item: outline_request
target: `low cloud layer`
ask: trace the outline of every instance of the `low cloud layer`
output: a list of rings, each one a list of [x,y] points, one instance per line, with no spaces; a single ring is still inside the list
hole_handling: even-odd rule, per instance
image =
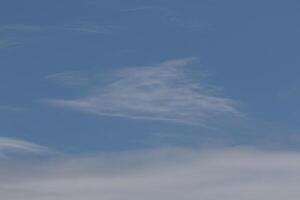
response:
[[[62,99],[51,99],[47,102],[64,107],[92,113],[103,116],[113,116],[138,119],[162,120],[175,121],[185,123],[203,125],[220,117],[229,116],[238,116],[239,112],[236,107],[236,103],[234,100],[216,95],[205,85],[195,81],[190,76],[186,71],[186,67],[194,60],[189,58],[187,59],[170,60],[156,65],[127,68],[122,68],[112,77],[113,81],[106,85],[101,85],[87,96],[77,99],[70,100]]]
[[[113,154],[90,157],[73,158],[61,159],[33,166],[22,164],[12,167],[7,163],[0,166],[0,198],[4,200],[63,200],[67,199],[78,200],[94,200],[98,199],[105,200],[172,200],[176,199],[193,200],[199,199],[204,200],[218,200],[222,199],[239,200],[243,199],[252,200],[265,200],[300,199],[299,187],[300,181],[300,154],[296,152],[271,151],[244,149],[226,149],[228,150],[199,152],[186,150],[160,150],[148,152]]]

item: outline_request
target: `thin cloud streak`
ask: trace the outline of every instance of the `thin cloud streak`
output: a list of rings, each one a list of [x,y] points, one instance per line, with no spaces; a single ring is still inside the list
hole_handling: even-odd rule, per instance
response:
[[[96,23],[86,22],[77,22],[79,23],[68,24],[61,27],[56,28],[59,29],[67,31],[71,31],[80,33],[91,34],[96,34],[107,35],[120,31],[121,27],[117,26],[109,25],[100,25]]]
[[[21,112],[29,110],[26,108],[13,106],[1,105],[0,106],[0,112]]]
[[[76,22],[78,23],[73,23],[62,25],[12,25],[0,26],[0,33],[5,34],[12,34],[33,33],[52,32],[54,31],[58,32],[63,31],[69,31],[86,33],[93,34],[106,34],[111,33],[111,29],[116,28],[118,28],[117,27],[110,25],[100,25],[96,23],[88,22]]]
[[[9,39],[0,39],[0,49],[9,48],[17,46],[21,45],[20,44],[19,42]]]
[[[58,160],[36,166],[20,165],[12,167],[8,164],[0,166],[0,198],[6,200],[22,199],[27,200],[57,200],[70,199],[77,200],[90,199],[129,200],[154,200],[178,199],[193,200],[197,199],[210,200],[228,199],[235,200],[245,199],[250,200],[267,200],[300,199],[299,187],[300,181],[300,152],[256,150],[237,148],[235,149],[225,149],[217,151],[206,151],[200,152],[180,149],[167,151],[159,150],[152,152],[144,152],[136,153],[130,152],[117,155],[112,154],[92,157],[66,159]]]
[[[31,153],[35,154],[50,153],[50,150],[46,147],[29,142],[23,140],[12,138],[4,137],[0,137],[0,153],[1,157],[7,157],[8,154],[13,153]]]
[[[207,22],[203,20],[195,18],[190,18],[184,17],[176,11],[169,8],[158,6],[138,6],[140,7],[135,7],[122,10],[122,11],[127,12],[139,12],[143,14],[147,14],[151,13],[160,18],[161,21],[173,26],[180,28],[183,30],[193,32],[195,31],[200,32],[206,31],[210,26],[211,25]]]
[[[209,122],[225,116],[236,117],[241,115],[236,107],[237,102],[228,98],[218,96],[214,94],[206,84],[199,84],[193,80],[185,71],[185,67],[193,62],[193,58],[184,59],[170,60],[156,65],[128,68],[122,69],[116,72],[114,76],[114,81],[104,86],[99,86],[88,96],[73,100],[59,99],[48,99],[47,102],[51,104],[104,116],[113,116],[137,119],[162,120],[173,121],[190,124],[205,125]]]
[[[0,39],[0,49],[12,47],[19,46],[26,42],[26,41],[31,40],[35,38],[46,37],[51,37],[51,35],[58,34],[60,35],[72,33],[84,35],[109,35],[115,32],[118,32],[122,29],[118,26],[108,25],[103,25],[91,22],[84,21],[86,22],[80,22],[72,23],[61,25],[33,25],[19,24],[15,24],[0,26],[0,32],[2,39]]]
[[[89,84],[91,76],[83,74],[83,72],[79,71],[70,71],[68,72],[63,72],[52,74],[46,76],[45,79],[65,86],[78,86],[85,85]]]

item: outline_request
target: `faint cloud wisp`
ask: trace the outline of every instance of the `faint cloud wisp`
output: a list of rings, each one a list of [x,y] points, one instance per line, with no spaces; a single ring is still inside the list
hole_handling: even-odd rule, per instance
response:
[[[211,26],[210,25],[207,21],[205,21],[200,19],[194,18],[185,17],[180,14],[176,11],[169,8],[158,6],[138,6],[140,7],[136,7],[125,9],[122,11],[129,12],[140,12],[144,14],[151,13],[155,16],[157,16],[161,21],[173,26],[181,28],[183,30],[191,32],[195,31],[200,32],[204,31]]]
[[[82,22],[71,23],[60,25],[35,25],[15,24],[0,26],[0,32],[1,36],[0,43],[0,47],[1,49],[18,46],[22,44],[37,38],[47,38],[52,37],[55,35],[60,35],[73,33],[77,34],[86,35],[108,35],[120,31],[120,27],[111,25],[104,25],[96,23],[85,21],[80,21]]]
[[[115,73],[113,80],[109,84],[97,86],[90,95],[77,99],[72,100],[60,99],[48,99],[46,102],[59,106],[91,113],[102,116],[113,116],[137,119],[162,120],[174,121],[189,124],[205,125],[210,121],[222,116],[239,116],[240,113],[236,107],[237,103],[231,99],[215,95],[206,85],[195,82],[186,71],[184,67],[192,63],[193,59],[189,58],[185,59],[170,60],[156,65],[127,68],[121,69]]]
[[[26,153],[35,154],[39,154],[50,153],[50,150],[46,147],[29,142],[26,141],[13,138],[4,137],[0,137],[0,157],[9,157],[8,155],[17,153],[18,154],[28,154]]]
[[[21,112],[29,110],[27,108],[12,106],[4,105],[0,105],[0,112]]]
[[[49,80],[62,85],[69,86],[74,86],[87,85],[89,82],[89,78],[91,78],[87,75],[83,75],[83,72],[79,71],[71,71],[69,72],[62,72],[48,75],[44,78],[47,80]]]

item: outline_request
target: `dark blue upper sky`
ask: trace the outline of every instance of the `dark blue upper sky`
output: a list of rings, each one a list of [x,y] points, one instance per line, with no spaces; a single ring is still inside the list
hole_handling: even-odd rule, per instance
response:
[[[300,62],[300,3],[296,1],[232,1],[195,1],[155,1],[65,0],[42,1],[36,0],[19,1],[13,0],[0,0],[0,136],[19,138],[48,146],[62,151],[75,152],[110,151],[138,148],[146,148],[163,145],[205,146],[216,145],[261,145],[269,147],[287,147],[298,148],[300,144],[299,136],[300,94],[299,84]]]

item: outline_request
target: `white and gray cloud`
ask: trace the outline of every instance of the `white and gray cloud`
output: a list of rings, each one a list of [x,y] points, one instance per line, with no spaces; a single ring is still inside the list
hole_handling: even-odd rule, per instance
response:
[[[191,76],[186,71],[185,66],[189,65],[194,60],[191,58],[183,59],[171,60],[155,65],[127,68],[123,68],[116,72],[112,80],[109,84],[97,86],[90,94],[81,98],[72,100],[60,99],[48,99],[47,102],[55,105],[87,112],[103,116],[113,116],[138,119],[163,120],[175,121],[185,123],[202,125],[206,125],[207,122],[215,120],[219,117],[224,116],[239,116],[240,113],[236,107],[238,103],[231,99],[219,96],[206,84],[194,81]]]
[[[0,198],[4,200],[62,200],[66,199],[81,200],[87,199],[92,200],[100,199],[105,200],[146,200],[150,199],[163,200],[183,199],[188,200],[218,200],[222,199],[239,200],[243,199],[252,200],[267,200],[300,199],[299,187],[300,181],[300,156],[298,152],[237,149],[201,152],[185,150],[179,150],[133,153],[124,153],[118,156],[111,154],[97,157],[65,159],[33,166],[27,165],[10,166],[10,164],[0,165]]]

